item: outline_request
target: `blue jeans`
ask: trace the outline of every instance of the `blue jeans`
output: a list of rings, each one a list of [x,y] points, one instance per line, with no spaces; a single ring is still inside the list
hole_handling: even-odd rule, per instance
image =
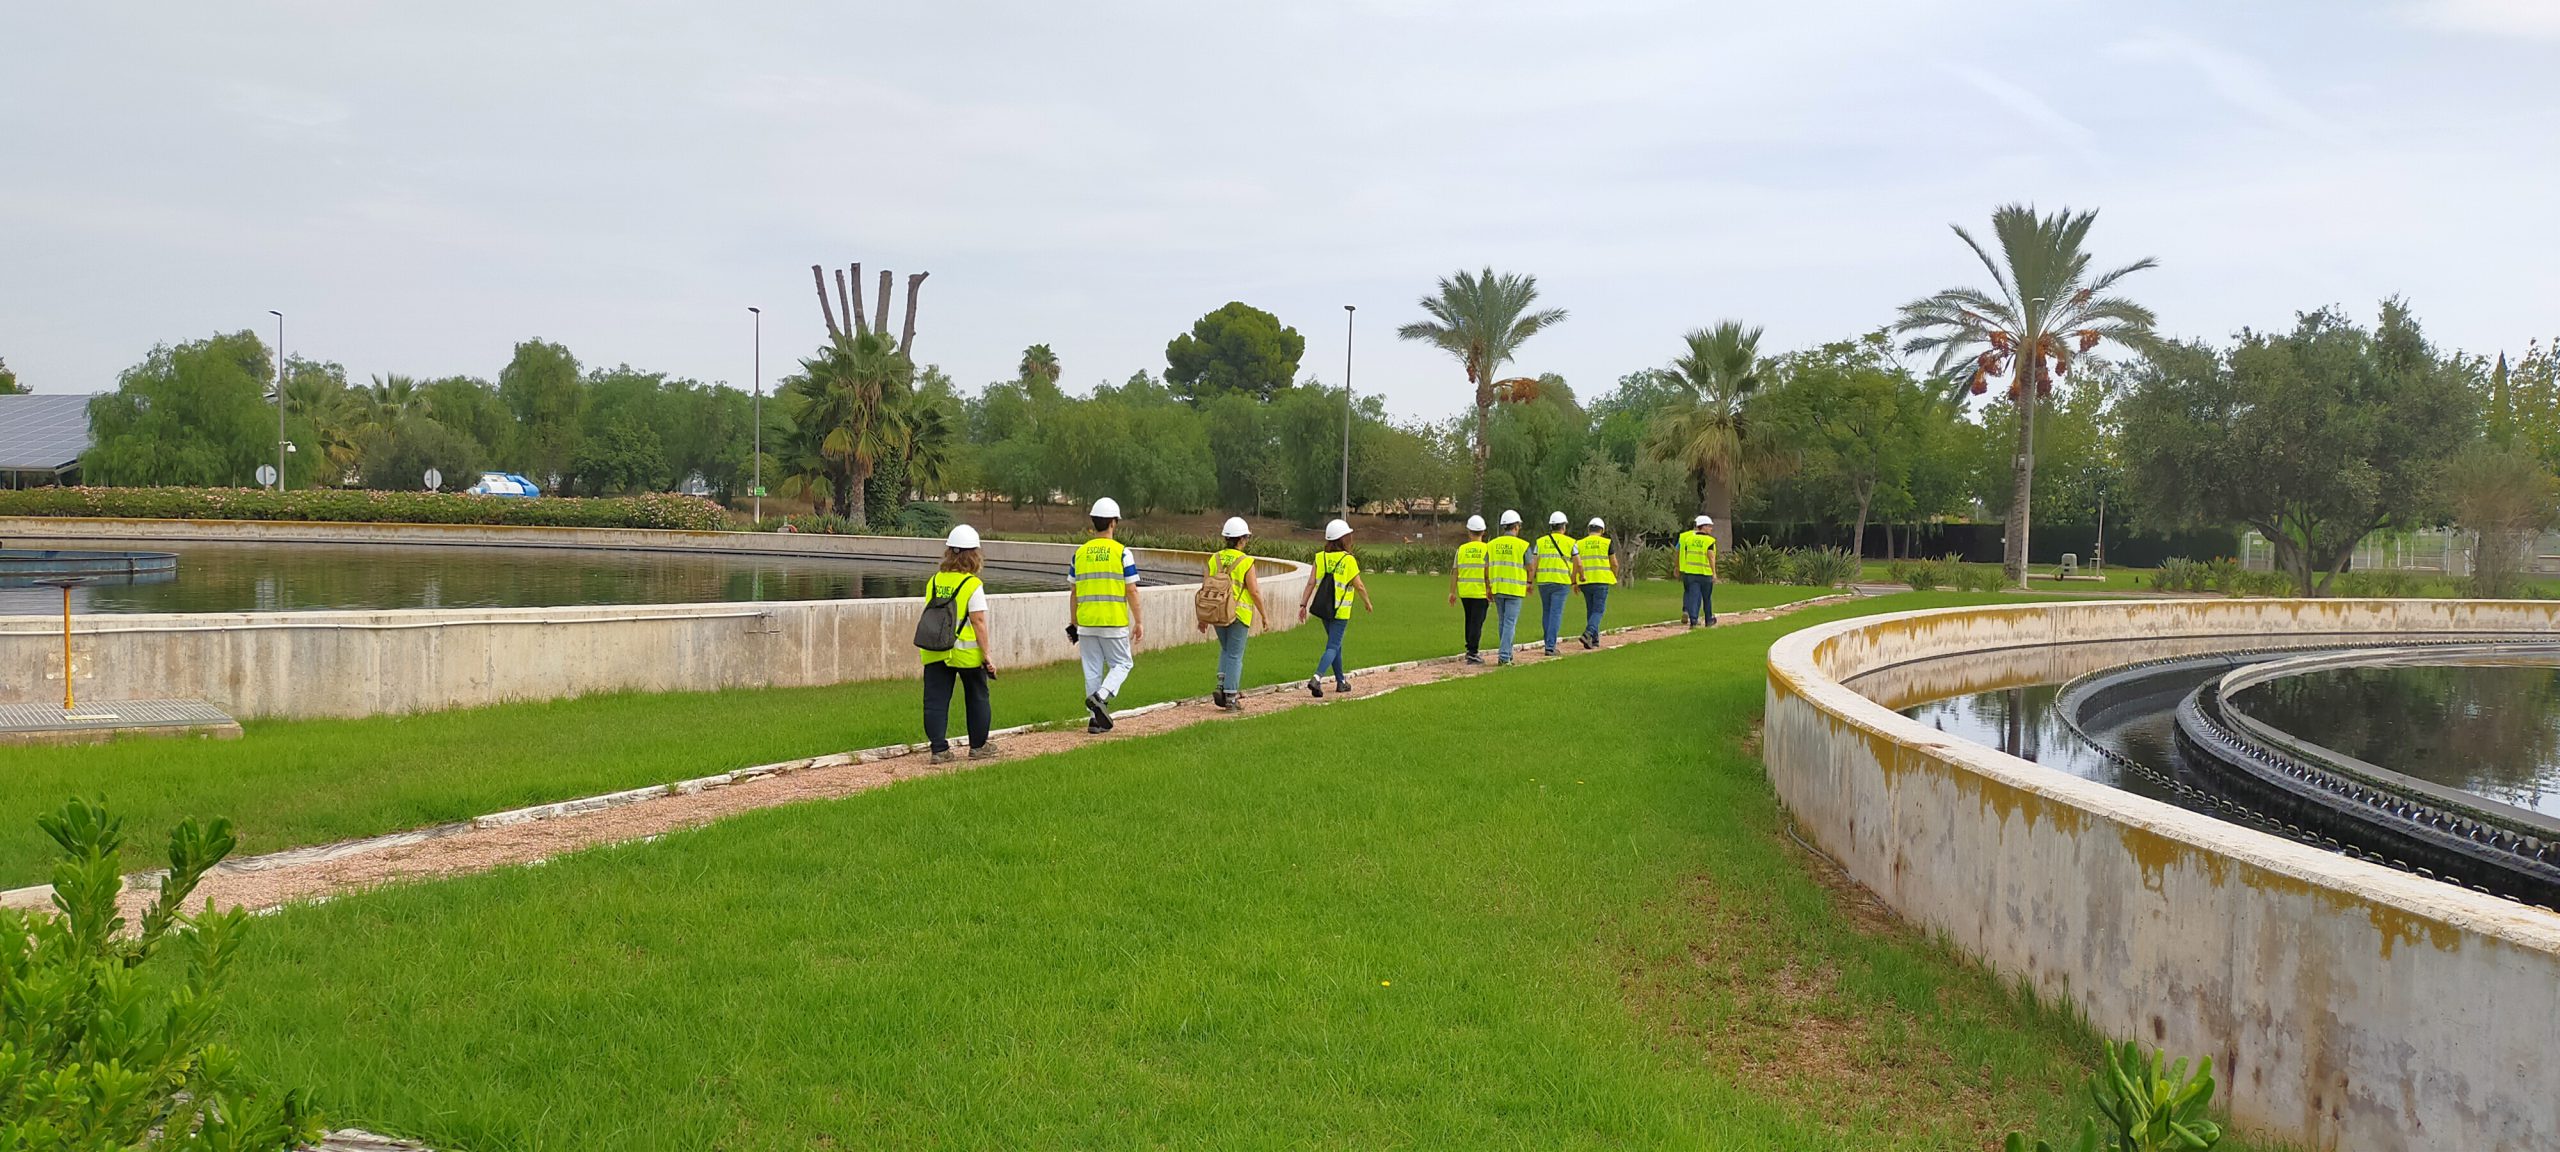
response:
[[[1692,624],[1713,622],[1712,594],[1714,578],[1711,574],[1684,573],[1682,578],[1684,583],[1683,616],[1685,622]]]
[[[1220,651],[1218,667],[1218,685],[1220,690],[1232,694],[1240,691],[1242,670],[1247,638],[1252,630],[1249,623],[1239,621],[1220,626],[1216,630]]]
[[[1551,655],[1556,653],[1564,616],[1565,607],[1572,585],[1559,583],[1542,583],[1538,587],[1542,604],[1542,639],[1544,652]]]
[[[1348,684],[1343,664],[1342,647],[1349,620],[1336,617],[1323,619],[1326,635],[1326,644],[1313,675],[1319,678],[1325,675],[1329,666],[1338,684]]]
[[[1600,637],[1608,600],[1614,586],[1606,584],[1587,584],[1581,587],[1586,611],[1586,624],[1583,634],[1586,639],[1596,644]]]
[[[1490,598],[1497,621],[1498,653],[1499,662],[1506,664],[1512,662],[1516,629],[1523,603],[1523,597],[1496,593]]]

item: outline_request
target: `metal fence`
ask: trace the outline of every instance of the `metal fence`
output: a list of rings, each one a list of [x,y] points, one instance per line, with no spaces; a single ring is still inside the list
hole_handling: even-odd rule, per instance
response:
[[[2351,571],[2406,572],[2458,578],[2470,576],[2478,534],[2441,529],[2417,531],[2376,533],[2358,544],[2350,564]],[[2560,534],[2539,535],[2527,558],[2526,571],[2541,575],[2560,575]],[[2244,568],[2261,572],[2273,569],[2274,547],[2259,533],[2253,530],[2242,535],[2240,560]]]

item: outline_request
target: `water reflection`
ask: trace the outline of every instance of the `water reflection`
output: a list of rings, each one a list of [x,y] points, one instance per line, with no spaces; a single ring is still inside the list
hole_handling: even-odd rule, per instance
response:
[[[2560,816],[2560,667],[2545,664],[2429,665],[2327,669],[2271,681],[2240,692],[2233,703],[2253,717],[2303,739],[2390,770],[2549,815]]]
[[[930,568],[867,560],[528,549],[321,545],[157,544],[149,547],[180,554],[178,578],[162,583],[94,585],[73,590],[75,612],[135,613],[405,609],[870,598],[919,595]],[[0,589],[0,616],[59,613],[60,592],[42,587]],[[987,588],[993,592],[1047,591],[1065,583],[998,571],[988,573]]]
[[[2149,776],[2127,769],[2076,735],[2054,705],[2062,685],[2047,683],[1957,696],[1907,707],[1901,713],[1949,735],[1981,744],[2073,775],[2154,798],[2176,802],[2177,797]],[[2175,751],[2172,714],[2177,701],[2215,670],[2173,672],[2146,678],[2118,695],[2107,708],[2083,719],[2092,741],[2172,780],[2182,770]]]

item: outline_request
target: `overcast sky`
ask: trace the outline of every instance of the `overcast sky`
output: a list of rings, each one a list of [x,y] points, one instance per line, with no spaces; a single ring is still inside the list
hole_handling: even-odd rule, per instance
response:
[[[1304,373],[1340,380],[1345,303],[1360,305],[1355,383],[1406,416],[1442,416],[1465,402],[1455,366],[1392,335],[1439,276],[1464,266],[1530,272],[1571,321],[1528,344],[1518,370],[1561,372],[1586,396],[1675,354],[1682,331],[1729,316],[1767,325],[1776,350],[1873,329],[1903,300],[1981,276],[1947,228],[2011,200],[2103,210],[2092,244],[2102,264],[2156,255],[2162,266],[2125,284],[2181,336],[2281,325],[2298,309],[2406,294],[2442,343],[2489,352],[2560,330],[2560,0],[2340,0],[2069,3],[1386,0],[1364,3],[647,3],[307,2],[0,6],[0,356],[38,391],[100,391],[153,344],[287,320],[292,350],[370,373],[494,375],[519,338],[560,340],[584,360],[747,384],[751,304],[764,307],[767,381],[821,338],[809,264],[927,272],[916,352],[970,387],[1011,375],[1023,345],[1050,343],[1075,387],[1162,368],[1165,341],[1231,298],[1271,310],[1308,337]]]

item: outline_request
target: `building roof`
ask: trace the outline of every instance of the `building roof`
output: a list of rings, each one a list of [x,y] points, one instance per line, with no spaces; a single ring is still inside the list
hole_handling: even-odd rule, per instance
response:
[[[71,394],[0,394],[0,471],[30,471],[53,472],[75,464],[91,443],[87,406],[91,396]]]

